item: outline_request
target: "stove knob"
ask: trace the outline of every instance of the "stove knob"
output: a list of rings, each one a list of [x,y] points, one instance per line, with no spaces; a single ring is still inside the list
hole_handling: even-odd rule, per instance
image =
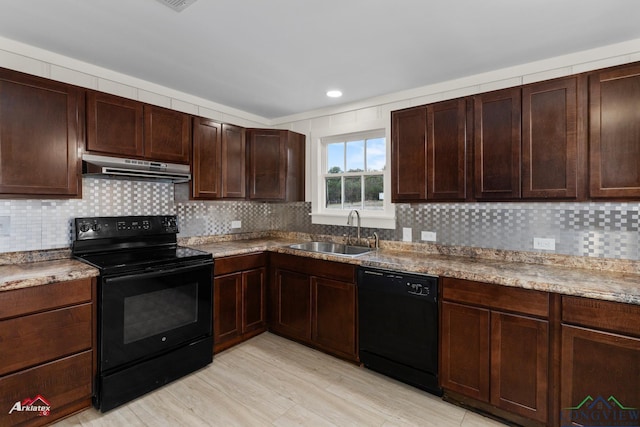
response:
[[[80,231],[83,232],[87,232],[91,229],[90,228],[89,224],[85,223],[81,223],[83,224],[80,224]]]
[[[94,232],[99,232],[101,229],[100,225],[96,223],[97,224],[93,224],[91,228]]]

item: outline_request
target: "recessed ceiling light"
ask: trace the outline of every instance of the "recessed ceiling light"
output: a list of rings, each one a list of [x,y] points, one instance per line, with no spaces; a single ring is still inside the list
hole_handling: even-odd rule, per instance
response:
[[[338,98],[342,96],[342,92],[339,90],[330,90],[325,94],[329,97],[334,98]]]

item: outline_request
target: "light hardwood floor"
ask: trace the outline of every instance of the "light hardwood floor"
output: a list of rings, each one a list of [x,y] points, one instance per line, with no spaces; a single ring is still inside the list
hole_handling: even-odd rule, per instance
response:
[[[478,427],[503,426],[497,422],[443,401],[439,398],[366,369],[338,359],[269,333],[265,333],[213,357],[215,362],[203,369],[105,414],[90,409],[57,423],[55,427],[72,426],[130,427],[137,426],[359,426],[391,426]]]

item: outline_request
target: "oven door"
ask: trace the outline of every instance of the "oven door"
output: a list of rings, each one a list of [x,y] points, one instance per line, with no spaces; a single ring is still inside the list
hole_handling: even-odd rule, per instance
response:
[[[101,372],[153,356],[179,347],[202,337],[212,335],[212,297],[213,261],[203,264],[169,267],[147,272],[108,277],[103,277],[100,295],[100,368]]]

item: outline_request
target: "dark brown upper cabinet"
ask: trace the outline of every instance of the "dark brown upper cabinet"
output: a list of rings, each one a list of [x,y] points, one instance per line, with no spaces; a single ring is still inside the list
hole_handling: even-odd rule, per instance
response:
[[[589,135],[590,147],[589,151],[590,171],[589,190],[591,198],[640,198],[640,64],[603,70],[589,75],[589,112],[590,124]]]
[[[459,99],[398,111],[392,113],[392,202],[457,201],[466,200],[467,149],[467,115],[465,99]]]
[[[205,118],[195,118],[193,126],[193,157],[192,161],[193,183],[193,198],[202,199],[244,198],[246,193],[246,169],[245,165],[246,155],[245,128],[225,124],[221,124]]]
[[[586,86],[584,75],[526,85],[522,90],[522,194],[523,199],[585,199],[585,185],[584,180],[586,168],[585,157],[585,123]]]
[[[427,106],[427,200],[462,201],[467,197],[466,185],[467,179],[467,136],[468,120],[471,116],[467,111],[465,98],[442,102]]]
[[[0,194],[8,195],[71,196],[78,196],[80,192],[80,164],[78,152],[84,133],[84,91],[77,87],[0,68]]]
[[[521,194],[520,164],[521,154],[521,87],[516,87],[477,95],[473,97],[474,103],[474,171],[475,197],[479,200],[492,200],[519,199]]]
[[[248,199],[255,200],[290,201],[304,201],[305,136],[291,131],[266,129],[248,129],[247,134],[248,184]]]
[[[193,198],[216,199],[221,197],[221,178],[220,174],[221,162],[220,158],[221,154],[221,124],[208,119],[198,117],[193,120],[193,148],[192,171],[192,182]]]
[[[246,132],[244,128],[227,124],[222,124],[221,164],[222,184],[222,198],[245,198],[246,194]]]
[[[392,201],[396,203],[425,201],[427,192],[427,175],[426,168],[427,160],[426,156],[427,152],[426,142],[427,136],[427,110],[425,106],[392,112],[392,139],[391,143],[392,169]]]
[[[144,158],[149,160],[179,163],[189,163],[190,159],[191,135],[191,116],[184,113],[160,107],[154,106],[108,94],[90,91],[87,95],[87,136],[86,151],[119,156]]]
[[[86,147],[87,151],[125,156],[140,157],[144,156],[143,129],[143,104],[137,101],[123,98],[116,96],[98,92],[88,91],[87,96],[87,136]]]

